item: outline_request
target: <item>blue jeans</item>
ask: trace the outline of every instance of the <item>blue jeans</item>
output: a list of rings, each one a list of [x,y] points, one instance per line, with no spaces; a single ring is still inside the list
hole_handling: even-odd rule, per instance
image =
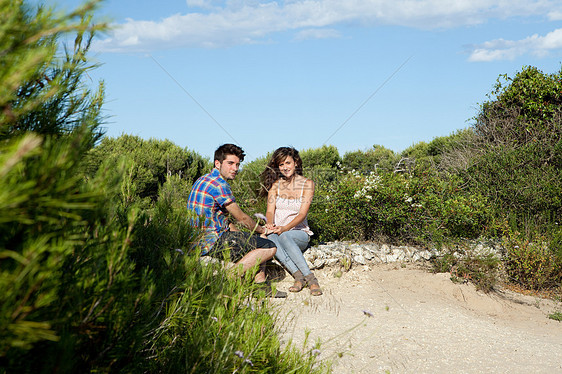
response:
[[[268,235],[268,239],[274,242],[277,248],[275,258],[292,274],[299,270],[302,272],[303,276],[310,274],[311,272],[302,253],[307,247],[310,238],[308,234],[301,230],[290,230],[281,234],[282,235],[272,234]]]

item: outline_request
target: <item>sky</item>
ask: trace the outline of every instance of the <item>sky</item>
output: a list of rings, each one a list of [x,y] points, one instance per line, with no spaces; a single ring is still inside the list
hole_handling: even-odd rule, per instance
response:
[[[97,19],[111,21],[112,31],[96,36],[89,56],[101,66],[88,75],[93,85],[103,80],[106,89],[105,122],[106,135],[112,137],[128,134],[148,139],[165,139],[209,158],[222,143],[236,143],[245,149],[247,161],[261,157],[281,146],[292,146],[300,150],[335,145],[342,156],[347,152],[369,149],[379,144],[398,153],[413,145],[469,127],[481,104],[486,101],[500,75],[513,76],[525,66],[534,66],[548,74],[559,72],[562,60],[562,0],[555,0],[232,0],[164,0],[159,2],[142,0],[105,0],[95,14]],[[77,0],[44,0],[46,5],[70,11],[82,2]]]

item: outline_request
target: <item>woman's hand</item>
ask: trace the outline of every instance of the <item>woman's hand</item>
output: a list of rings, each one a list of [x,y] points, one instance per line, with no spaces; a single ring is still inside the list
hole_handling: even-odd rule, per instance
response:
[[[273,230],[273,234],[274,233],[278,235],[282,234],[283,232],[287,231],[285,227],[286,226],[275,226]]]
[[[274,233],[275,229],[276,226],[272,224],[265,224],[263,227],[263,231],[262,235],[268,235]]]

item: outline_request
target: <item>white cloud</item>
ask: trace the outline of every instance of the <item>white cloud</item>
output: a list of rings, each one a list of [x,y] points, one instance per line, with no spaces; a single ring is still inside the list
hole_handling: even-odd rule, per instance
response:
[[[547,16],[550,21],[558,21],[562,20],[562,10],[555,10],[548,13]]]
[[[321,28],[323,29],[306,29],[298,32],[295,36],[295,40],[319,39],[330,38],[337,38],[341,37],[340,32],[334,29],[327,29]]]
[[[333,28],[343,23],[366,27],[380,25],[398,25],[423,29],[448,28],[482,23],[492,18],[524,17],[534,15],[553,18],[562,17],[562,10],[555,11],[558,0],[345,0],[287,0],[283,1],[237,0],[186,0],[186,5],[195,11],[182,15],[177,14],[158,21],[129,19],[117,27],[109,38],[96,42],[95,49],[107,51],[146,51],[156,49],[180,47],[217,47],[260,42],[278,32],[295,32],[295,38],[311,37],[316,33],[317,37],[340,37],[339,33]],[[317,30],[333,30],[322,32]]]
[[[209,9],[207,8],[212,8],[212,4],[211,1],[207,0],[186,0],[186,5],[187,3],[188,7],[195,7],[204,8]]]
[[[562,50],[562,29],[557,29],[543,36],[540,36],[536,34],[521,40],[516,41],[500,39],[489,41],[477,46],[473,46],[469,59],[470,61],[481,62],[486,62],[498,60],[511,60],[522,55],[529,54],[537,56],[544,56],[553,50]]]

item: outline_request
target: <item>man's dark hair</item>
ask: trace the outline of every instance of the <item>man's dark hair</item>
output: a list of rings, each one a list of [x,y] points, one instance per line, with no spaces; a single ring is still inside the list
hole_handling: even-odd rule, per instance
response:
[[[221,163],[225,160],[228,155],[233,155],[237,156],[240,160],[241,163],[244,160],[245,154],[242,148],[236,145],[232,144],[224,144],[217,148],[214,154],[214,160]]]

